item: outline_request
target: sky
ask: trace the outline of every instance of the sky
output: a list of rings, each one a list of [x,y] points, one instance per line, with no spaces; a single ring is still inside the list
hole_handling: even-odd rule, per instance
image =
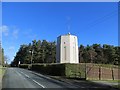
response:
[[[6,56],[10,59],[9,63],[13,60],[16,53],[22,44],[27,44],[31,42],[35,39],[38,40],[42,40],[44,39],[48,41],[56,41],[58,36],[61,35],[67,34],[69,32],[74,35],[78,36],[78,45],[82,44],[85,46],[89,44],[90,45],[97,43],[102,45],[103,44],[108,44],[116,46],[118,46],[118,3],[116,2],[112,3],[108,2],[80,2],[73,3],[75,2],[55,2],[34,2],[36,3],[30,2],[3,2],[2,5],[2,25],[0,28],[2,27],[2,47],[4,48],[4,52]]]

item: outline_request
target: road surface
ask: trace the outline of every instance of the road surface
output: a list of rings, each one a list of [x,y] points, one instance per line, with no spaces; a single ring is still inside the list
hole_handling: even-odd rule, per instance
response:
[[[107,87],[104,85],[95,84],[92,86],[92,83],[82,82],[78,85],[76,84],[78,83],[69,83],[61,81],[59,81],[55,79],[51,78],[47,76],[45,76],[41,74],[36,73],[32,71],[26,69],[16,68],[8,68],[3,78],[2,86],[3,90],[7,88],[8,90],[8,88],[12,88],[11,90],[13,90],[13,88],[22,88],[22,89],[27,88],[37,88],[39,90],[41,87],[41,89],[44,88],[54,88],[61,89],[63,90],[64,87],[64,90],[67,90],[72,89],[79,88],[79,90],[83,90],[83,88],[89,87],[93,86],[92,87],[94,86],[96,89],[97,90],[97,87],[101,88],[102,87]],[[113,89],[109,89],[110,90],[115,90]],[[108,89],[103,89],[106,90],[108,90]],[[81,87],[82,89],[80,89]],[[102,90],[104,90],[102,89],[100,89]]]
[[[77,87],[63,82],[56,80],[53,79],[45,76],[41,74],[38,75],[31,71],[23,69],[17,68],[8,68],[4,76],[3,81],[3,87],[1,88],[77,88]]]

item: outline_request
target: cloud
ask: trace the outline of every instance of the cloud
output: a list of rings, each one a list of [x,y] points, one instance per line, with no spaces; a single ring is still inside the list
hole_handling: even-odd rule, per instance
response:
[[[9,52],[14,51],[15,47],[14,46],[10,46],[8,49]]]
[[[18,38],[19,30],[16,26],[10,26],[4,25],[0,27],[0,33],[1,33],[5,36],[10,36],[14,38],[15,39],[17,39]]]
[[[14,38],[16,38],[17,40],[19,31],[18,29],[15,29],[12,34]]]
[[[28,38],[33,40],[37,38],[37,35],[35,34],[31,34],[33,35],[29,35],[27,36]]]
[[[2,33],[3,34],[6,36],[10,35],[9,34],[9,27],[5,25],[4,25],[0,27],[0,30]]]
[[[32,29],[29,29],[25,31],[24,34],[26,37],[27,38],[33,40],[37,38],[38,37],[37,34],[34,33]]]

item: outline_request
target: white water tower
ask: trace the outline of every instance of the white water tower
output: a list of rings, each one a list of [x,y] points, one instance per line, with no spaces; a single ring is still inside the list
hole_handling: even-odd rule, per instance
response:
[[[78,43],[77,36],[72,35],[69,33],[66,35],[62,35],[57,38],[57,42],[56,55],[56,59],[57,63],[79,63],[78,54]]]

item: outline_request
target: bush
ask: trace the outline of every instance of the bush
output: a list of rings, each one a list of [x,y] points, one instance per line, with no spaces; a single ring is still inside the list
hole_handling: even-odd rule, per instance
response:
[[[69,78],[85,78],[85,65],[83,64],[65,64],[65,76]]]
[[[64,75],[65,69],[65,68],[64,64],[33,64],[32,66],[32,70],[34,70],[42,73],[45,74],[57,76],[64,76],[65,74]]]
[[[70,78],[85,78],[85,65],[83,64],[72,64],[67,63],[63,64],[33,64],[32,66],[32,70],[38,71],[39,72],[45,74],[56,76],[64,76]]]
[[[20,64],[19,67],[22,68],[28,69],[29,64]]]
[[[20,65],[20,68],[28,68],[29,67],[34,71],[41,72],[39,73],[46,74],[56,76],[64,76],[68,78],[85,78],[85,65],[83,64],[68,64],[70,63],[60,64],[55,63],[53,64],[32,64],[32,66],[28,65],[29,64],[24,64]]]

